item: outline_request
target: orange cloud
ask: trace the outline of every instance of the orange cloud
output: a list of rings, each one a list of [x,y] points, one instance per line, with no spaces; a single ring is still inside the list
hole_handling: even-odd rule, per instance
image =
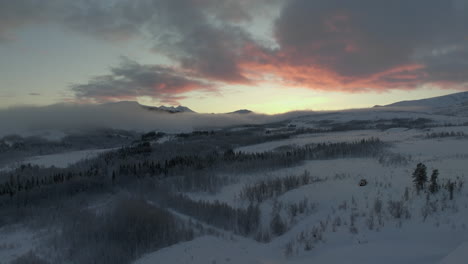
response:
[[[302,62],[298,63],[294,61],[284,52],[268,52],[254,46],[246,46],[244,52],[248,55],[244,58],[249,58],[242,61],[239,64],[243,74],[248,78],[257,82],[271,82],[280,83],[285,86],[292,87],[297,86],[320,90],[344,91],[349,92],[358,92],[370,90],[375,90],[382,91],[388,89],[413,89],[426,80],[428,76],[424,71],[425,66],[421,64],[411,64],[394,67],[382,72],[366,75],[368,76],[343,76],[314,62],[310,57],[308,62]]]

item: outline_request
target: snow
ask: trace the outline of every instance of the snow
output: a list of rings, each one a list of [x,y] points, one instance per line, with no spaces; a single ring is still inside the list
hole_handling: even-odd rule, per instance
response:
[[[440,263],[441,264],[464,264],[467,262],[468,258],[468,243],[466,242],[465,242],[459,246],[452,252],[445,257]]]
[[[456,233],[452,230],[447,232],[439,230],[429,232],[418,230],[416,226],[408,225],[401,229],[395,228],[388,228],[387,230],[376,233],[366,233],[357,238],[349,240],[343,239],[341,236],[337,238],[335,243],[332,242],[328,245],[322,245],[303,257],[299,257],[297,262],[291,262],[294,263],[323,263],[338,264],[343,262],[343,260],[352,260],[352,263],[370,263],[393,264],[397,263],[418,264],[423,264],[436,263],[450,251],[453,242],[442,244],[436,239],[426,239],[429,237],[433,238],[437,237],[441,239],[459,239],[455,237],[450,237]]]
[[[153,107],[160,110],[162,110],[167,111],[172,113],[183,112],[187,112],[191,113],[195,112],[193,111],[187,107],[178,105],[180,106],[175,107],[173,106],[168,107],[168,106]]]
[[[445,157],[451,157],[462,156],[468,153],[468,139],[461,140],[457,139],[445,138],[443,139],[438,139],[418,140],[402,142],[396,143],[393,149],[398,152],[404,154],[411,155],[415,158],[426,159],[437,159]]]
[[[251,240],[235,237],[231,239],[222,237],[204,236],[196,238],[191,241],[177,244],[146,255],[133,263],[136,264],[151,264],[162,263],[183,264],[187,263],[196,264],[209,264],[213,263],[220,264],[226,263],[273,264],[287,263],[296,264],[321,263],[334,264],[349,263],[372,264],[378,263],[385,264],[435,264],[442,260],[441,264],[457,264],[466,263],[468,248],[465,243],[452,252],[454,246],[460,241],[461,237],[455,230],[443,229],[434,229],[428,232],[417,228],[413,225],[408,225],[401,229],[392,227],[388,228],[385,232],[375,232],[357,236],[345,235],[337,233],[326,244],[322,244],[301,256],[288,258],[282,254],[282,249],[276,245],[257,243]],[[436,239],[428,239],[428,237],[442,239],[448,242],[442,244]]]
[[[405,109],[379,108],[375,108],[371,109],[361,109],[331,112],[317,112],[308,114],[300,117],[294,118],[291,120],[290,124],[296,125],[296,127],[315,128],[317,122],[326,120],[336,123],[343,123],[351,121],[375,121],[380,120],[403,119],[414,119],[423,118],[432,120],[434,124],[443,125],[448,123],[455,124],[463,124],[468,122],[468,117],[464,116],[459,116],[454,113],[450,115],[431,113],[427,113],[419,111],[409,111]]]
[[[167,142],[168,142],[175,139],[175,136],[171,135],[166,135],[160,138],[156,141],[157,144],[161,144]]]
[[[333,132],[306,134],[296,136],[286,139],[245,146],[234,149],[238,152],[250,153],[272,151],[278,148],[286,146],[303,146],[309,144],[347,142],[352,142],[373,137],[376,137],[385,142],[393,143],[398,142],[402,142],[403,145],[409,142],[420,142],[421,144],[438,145],[434,142],[445,140],[440,145],[448,144],[451,146],[445,149],[449,152],[453,150],[451,145],[466,144],[468,143],[468,137],[464,139],[453,138],[448,139],[452,143],[447,143],[445,138],[441,139],[427,139],[429,140],[420,139],[431,133],[450,132],[461,132],[468,136],[468,126],[454,126],[452,127],[437,127],[425,129],[392,128],[385,130],[357,130],[341,132]],[[463,148],[455,148],[459,150]]]
[[[386,106],[393,107],[428,107],[435,108],[450,107],[456,105],[462,104],[468,102],[468,92],[461,92],[457,93],[448,95],[429,98],[418,100],[404,101],[391,104]]]
[[[267,142],[259,144],[251,145],[237,148],[235,151],[239,152],[250,153],[270,151],[283,146],[303,146],[308,144],[327,143],[348,142],[352,142],[373,137],[377,137],[382,140],[388,142],[397,141],[404,141],[425,133],[419,130],[399,128],[391,131],[369,130],[358,130],[346,132],[332,132],[324,133],[304,134],[287,139]]]
[[[247,264],[262,263],[281,263],[276,258],[278,254],[268,254],[267,249],[262,245],[247,239],[242,239],[234,241],[223,238],[208,236],[203,236],[188,242],[181,243],[144,256],[144,257],[133,263],[138,264],[152,264],[163,263],[180,264],[184,263],[201,264],[243,263]]]
[[[77,151],[68,152],[56,154],[36,156],[28,158],[21,162],[23,164],[27,164],[29,163],[33,165],[37,165],[47,167],[56,166],[54,167],[64,168],[69,166],[82,160],[89,159],[96,157],[100,154],[113,150],[115,150],[115,147],[110,149],[93,149]]]
[[[29,157],[23,160],[10,164],[5,165],[4,167],[0,168],[0,172],[5,172],[10,171],[24,164],[39,165],[37,166],[50,167],[65,168],[82,160],[89,159],[96,157],[100,154],[110,151],[115,150],[115,148],[111,148],[107,149],[92,149],[60,153],[47,155],[41,155]]]
[[[34,249],[37,243],[34,233],[23,227],[19,226],[11,226],[7,227],[0,228],[0,264],[9,263],[20,256]]]
[[[254,152],[273,150],[277,147],[291,145],[300,146],[313,143],[353,141],[374,136],[392,144],[390,151],[410,158],[408,164],[382,164],[375,158],[354,158],[305,161],[298,166],[250,174],[238,175],[240,182],[226,186],[218,193],[188,193],[191,199],[213,201],[218,200],[236,207],[245,207],[247,203],[240,201],[238,194],[244,186],[262,179],[302,174],[306,169],[313,176],[319,177],[325,180],[294,189],[277,197],[277,201],[285,205],[306,199],[317,205],[311,213],[299,217],[290,223],[289,231],[267,243],[259,243],[250,238],[201,237],[189,242],[181,243],[146,255],[135,263],[139,264],[162,263],[288,263],[296,264],[317,263],[337,264],[341,263],[382,264],[408,263],[415,264],[438,264],[465,263],[468,256],[468,232],[465,221],[468,217],[468,192],[465,188],[456,197],[454,201],[446,201],[445,209],[440,208],[426,219],[422,218],[422,208],[426,200],[425,195],[418,196],[411,194],[407,203],[408,209],[411,215],[409,219],[387,219],[383,226],[370,230],[365,224],[376,198],[382,200],[384,209],[390,200],[400,201],[406,188],[412,186],[411,174],[417,162],[424,162],[427,166],[429,175],[434,168],[440,171],[439,181],[463,179],[467,176],[468,139],[453,137],[427,139],[425,134],[435,132],[468,132],[468,127],[440,127],[424,130],[400,128],[394,128],[383,131],[375,130],[366,130],[330,133],[308,134],[286,139],[238,148],[237,151]],[[295,244],[294,251],[299,250],[290,257],[286,257],[284,253],[286,244],[295,240],[303,232],[309,232],[320,223],[337,217],[348,222],[332,231],[330,227],[323,233],[324,239],[315,243],[311,251],[304,251],[303,246]],[[356,222],[357,233],[351,233],[349,227],[350,216],[354,209],[358,214]],[[274,201],[268,200],[262,203],[262,215],[268,217]],[[367,179],[369,183],[364,187],[357,186],[361,178]],[[444,199],[440,194],[430,199],[440,201]],[[346,201],[348,209],[338,209]]]

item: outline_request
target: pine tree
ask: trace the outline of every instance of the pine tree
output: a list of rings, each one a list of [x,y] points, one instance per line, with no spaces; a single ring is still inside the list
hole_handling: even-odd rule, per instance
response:
[[[273,217],[270,223],[270,227],[274,235],[279,236],[283,234],[286,230],[287,229],[286,225],[283,221],[279,213],[276,213]]]
[[[114,170],[112,173],[112,184],[115,184],[116,175]]]
[[[449,192],[450,198],[450,200],[453,200],[453,195],[456,183],[449,180],[448,185],[447,183],[447,188]]]
[[[413,183],[415,184],[416,189],[419,195],[419,191],[424,189],[425,185],[425,184],[427,181],[427,170],[426,166],[422,163],[418,163],[416,168],[412,175],[413,179]]]
[[[430,184],[429,189],[431,193],[435,193],[438,192],[439,188],[439,185],[437,181],[439,173],[440,172],[436,169],[434,169],[431,175],[430,182]]]

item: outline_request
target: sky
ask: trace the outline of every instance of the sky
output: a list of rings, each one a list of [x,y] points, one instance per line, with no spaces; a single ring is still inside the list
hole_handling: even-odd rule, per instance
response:
[[[468,0],[362,0],[358,1],[338,0],[73,0],[0,0],[0,109],[21,106],[42,106],[60,103],[94,104],[119,101],[136,101],[148,105],[183,105],[201,113],[222,113],[246,108],[260,113],[274,114],[295,110],[330,110],[369,107],[403,100],[420,99],[468,90]]]

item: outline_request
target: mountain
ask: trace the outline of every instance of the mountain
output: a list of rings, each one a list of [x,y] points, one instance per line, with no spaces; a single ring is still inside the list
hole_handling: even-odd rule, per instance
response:
[[[168,107],[169,106],[158,106],[160,107],[142,105],[137,102],[133,101],[119,101],[121,102],[116,102],[103,104],[100,106],[109,109],[115,109],[127,111],[134,110],[138,110],[142,109],[152,111],[168,113],[195,113],[194,111],[189,108],[184,106],[180,106],[180,105],[176,107],[172,106]]]
[[[162,111],[170,113],[195,113],[194,111],[189,108],[184,106],[180,106],[180,105],[176,107],[172,106],[169,107],[167,106],[154,107],[150,106],[144,106],[142,105],[143,108],[153,111]]]
[[[246,109],[241,109],[239,110],[227,113],[228,114],[249,114],[253,113],[253,111]]]

